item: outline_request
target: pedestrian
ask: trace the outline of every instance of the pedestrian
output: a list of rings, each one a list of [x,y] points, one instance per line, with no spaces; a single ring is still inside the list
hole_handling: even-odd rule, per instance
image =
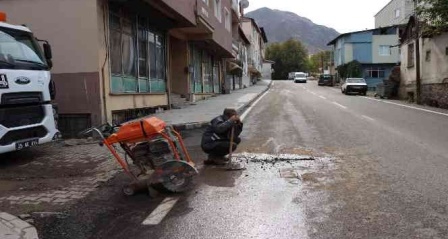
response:
[[[232,151],[236,150],[241,141],[240,135],[243,129],[243,124],[240,119],[235,109],[228,108],[224,110],[223,114],[215,118],[211,121],[211,125],[206,129],[202,137],[201,146],[203,150],[208,156],[207,160],[205,160],[204,164],[224,165],[229,162],[230,159],[225,157],[229,152],[230,146],[232,142]],[[231,142],[232,127],[234,131],[233,136],[233,141]]]

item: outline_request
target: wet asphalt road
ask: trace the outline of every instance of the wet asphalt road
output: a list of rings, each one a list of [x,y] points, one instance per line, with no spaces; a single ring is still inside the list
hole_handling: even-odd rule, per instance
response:
[[[284,81],[275,83],[267,95],[254,107],[245,120],[245,129],[238,153],[296,154],[315,158],[315,161],[288,161],[272,164],[261,161],[247,163],[247,171],[229,172],[217,167],[203,167],[201,163],[205,156],[200,151],[199,145],[201,130],[191,131],[184,134],[189,150],[201,168],[201,175],[196,179],[195,188],[188,193],[180,195],[160,195],[152,200],[143,194],[127,198],[120,193],[120,186],[126,182],[124,175],[120,175],[100,188],[97,192],[58,217],[36,218],[37,226],[43,238],[239,238],[448,238],[448,116],[386,103],[358,96],[345,96],[336,88],[320,87],[314,82],[300,84]],[[160,224],[155,226],[142,226],[142,222],[160,203],[166,197],[178,197],[179,200]]]

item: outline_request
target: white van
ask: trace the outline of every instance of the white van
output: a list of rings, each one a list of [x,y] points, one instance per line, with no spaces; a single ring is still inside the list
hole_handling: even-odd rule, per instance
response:
[[[307,74],[302,72],[296,72],[294,76],[294,82],[297,83],[307,83]]]

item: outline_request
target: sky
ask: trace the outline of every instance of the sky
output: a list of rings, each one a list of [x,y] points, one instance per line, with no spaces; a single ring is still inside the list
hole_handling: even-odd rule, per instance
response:
[[[374,28],[374,16],[391,0],[249,0],[249,8],[245,9],[245,13],[251,11],[264,7],[286,11],[294,12],[300,16],[305,17],[317,24],[333,28],[338,32],[343,33],[368,29]]]

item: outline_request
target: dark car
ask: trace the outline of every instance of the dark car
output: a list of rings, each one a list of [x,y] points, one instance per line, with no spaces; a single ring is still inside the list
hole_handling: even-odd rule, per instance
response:
[[[318,81],[318,85],[321,86],[334,86],[333,77],[332,75],[324,74],[322,76],[321,74]]]

